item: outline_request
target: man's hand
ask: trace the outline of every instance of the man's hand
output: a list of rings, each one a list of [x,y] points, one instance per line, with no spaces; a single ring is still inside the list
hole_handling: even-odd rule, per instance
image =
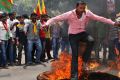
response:
[[[2,43],[1,39],[0,42],[1,43]]]
[[[114,26],[119,26],[120,28],[120,22],[115,22]]]
[[[48,26],[44,24],[43,26],[42,24],[41,30],[42,30],[48,27]]]
[[[17,47],[19,45],[19,41],[17,39],[16,43]]]
[[[16,44],[18,47],[19,43],[19,39],[20,38],[16,37]]]
[[[15,44],[15,42],[14,38],[11,38],[12,43]]]
[[[20,23],[16,22],[12,25],[15,26],[16,26]]]
[[[16,22],[11,26],[10,30],[13,30],[14,27],[18,25],[18,22]]]

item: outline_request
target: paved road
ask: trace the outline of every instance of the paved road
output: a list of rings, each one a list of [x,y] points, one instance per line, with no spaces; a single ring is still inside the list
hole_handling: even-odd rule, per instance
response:
[[[25,67],[25,65],[20,66],[16,66],[8,67],[10,69],[0,69],[0,80],[36,80],[37,75],[45,71],[49,71],[51,67],[50,66],[50,62],[48,62],[50,61],[46,62],[42,64],[30,66]],[[24,64],[25,60],[24,61],[25,57],[24,54],[23,56],[22,54],[22,64]]]
[[[46,65],[40,65],[28,66],[27,68],[23,68],[23,66],[19,66],[9,67],[9,69],[0,69],[0,80],[36,80],[36,76],[40,73],[42,73],[42,72],[50,70],[50,63],[43,63]]]

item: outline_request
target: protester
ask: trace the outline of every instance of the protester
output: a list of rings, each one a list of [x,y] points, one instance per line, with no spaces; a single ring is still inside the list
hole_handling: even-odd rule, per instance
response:
[[[27,39],[24,29],[25,31],[25,24],[23,16],[19,16],[18,21],[19,19],[19,22],[16,28],[16,43],[18,47],[18,65],[21,65],[22,55],[22,50],[24,50],[25,58],[25,63],[26,61],[27,46]]]
[[[38,64],[40,63],[40,58],[42,51],[42,47],[41,42],[39,37],[39,33],[41,25],[40,22],[37,22],[37,14],[33,13],[31,15],[31,19],[30,23],[27,24],[25,30],[25,32],[27,36],[27,65],[31,65],[33,63],[32,60],[32,55],[31,57],[32,53],[33,45],[37,46],[36,47],[36,53],[35,57],[36,55],[35,63]]]
[[[46,25],[42,25],[45,26],[47,26],[56,22],[65,20],[68,21],[69,27],[69,32],[68,30],[69,36],[69,38],[72,51],[72,59],[71,74],[71,80],[78,80],[78,47],[80,46],[77,44],[81,41],[85,42],[87,44],[86,49],[82,57],[83,60],[85,64],[83,65],[87,66],[87,63],[90,57],[90,54],[92,50],[92,48],[94,44],[94,39],[86,32],[85,28],[87,23],[88,23],[89,19],[95,20],[106,23],[116,26],[120,26],[120,23],[115,22],[110,19],[105,18],[97,15],[93,13],[89,10],[86,10],[86,6],[87,4],[83,1],[81,1],[76,4],[76,9],[69,11],[58,16],[52,18],[47,21]],[[85,69],[88,69],[86,66]]]
[[[7,22],[7,15],[8,14],[4,13],[0,16],[1,21],[0,22],[0,33],[3,33],[1,34],[0,35],[0,52],[1,50],[0,58],[1,59],[0,62],[1,60],[0,64],[1,62],[0,66],[3,68],[7,68],[7,58],[6,53],[8,45],[8,41],[11,37],[12,39],[12,34],[11,33],[9,24]]]

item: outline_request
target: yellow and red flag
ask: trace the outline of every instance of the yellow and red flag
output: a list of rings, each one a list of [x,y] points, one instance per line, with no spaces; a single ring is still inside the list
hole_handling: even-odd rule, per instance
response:
[[[12,4],[14,4],[13,0],[7,0]]]
[[[44,0],[42,0],[42,14],[47,14],[47,10],[46,9]]]
[[[39,17],[42,13],[40,5],[40,0],[38,0],[36,8],[34,9],[34,13],[36,13]]]

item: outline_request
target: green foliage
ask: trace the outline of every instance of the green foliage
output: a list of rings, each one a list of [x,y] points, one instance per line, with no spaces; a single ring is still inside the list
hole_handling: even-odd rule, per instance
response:
[[[8,12],[12,11],[11,10],[13,5],[7,0],[0,0],[0,10]]]

